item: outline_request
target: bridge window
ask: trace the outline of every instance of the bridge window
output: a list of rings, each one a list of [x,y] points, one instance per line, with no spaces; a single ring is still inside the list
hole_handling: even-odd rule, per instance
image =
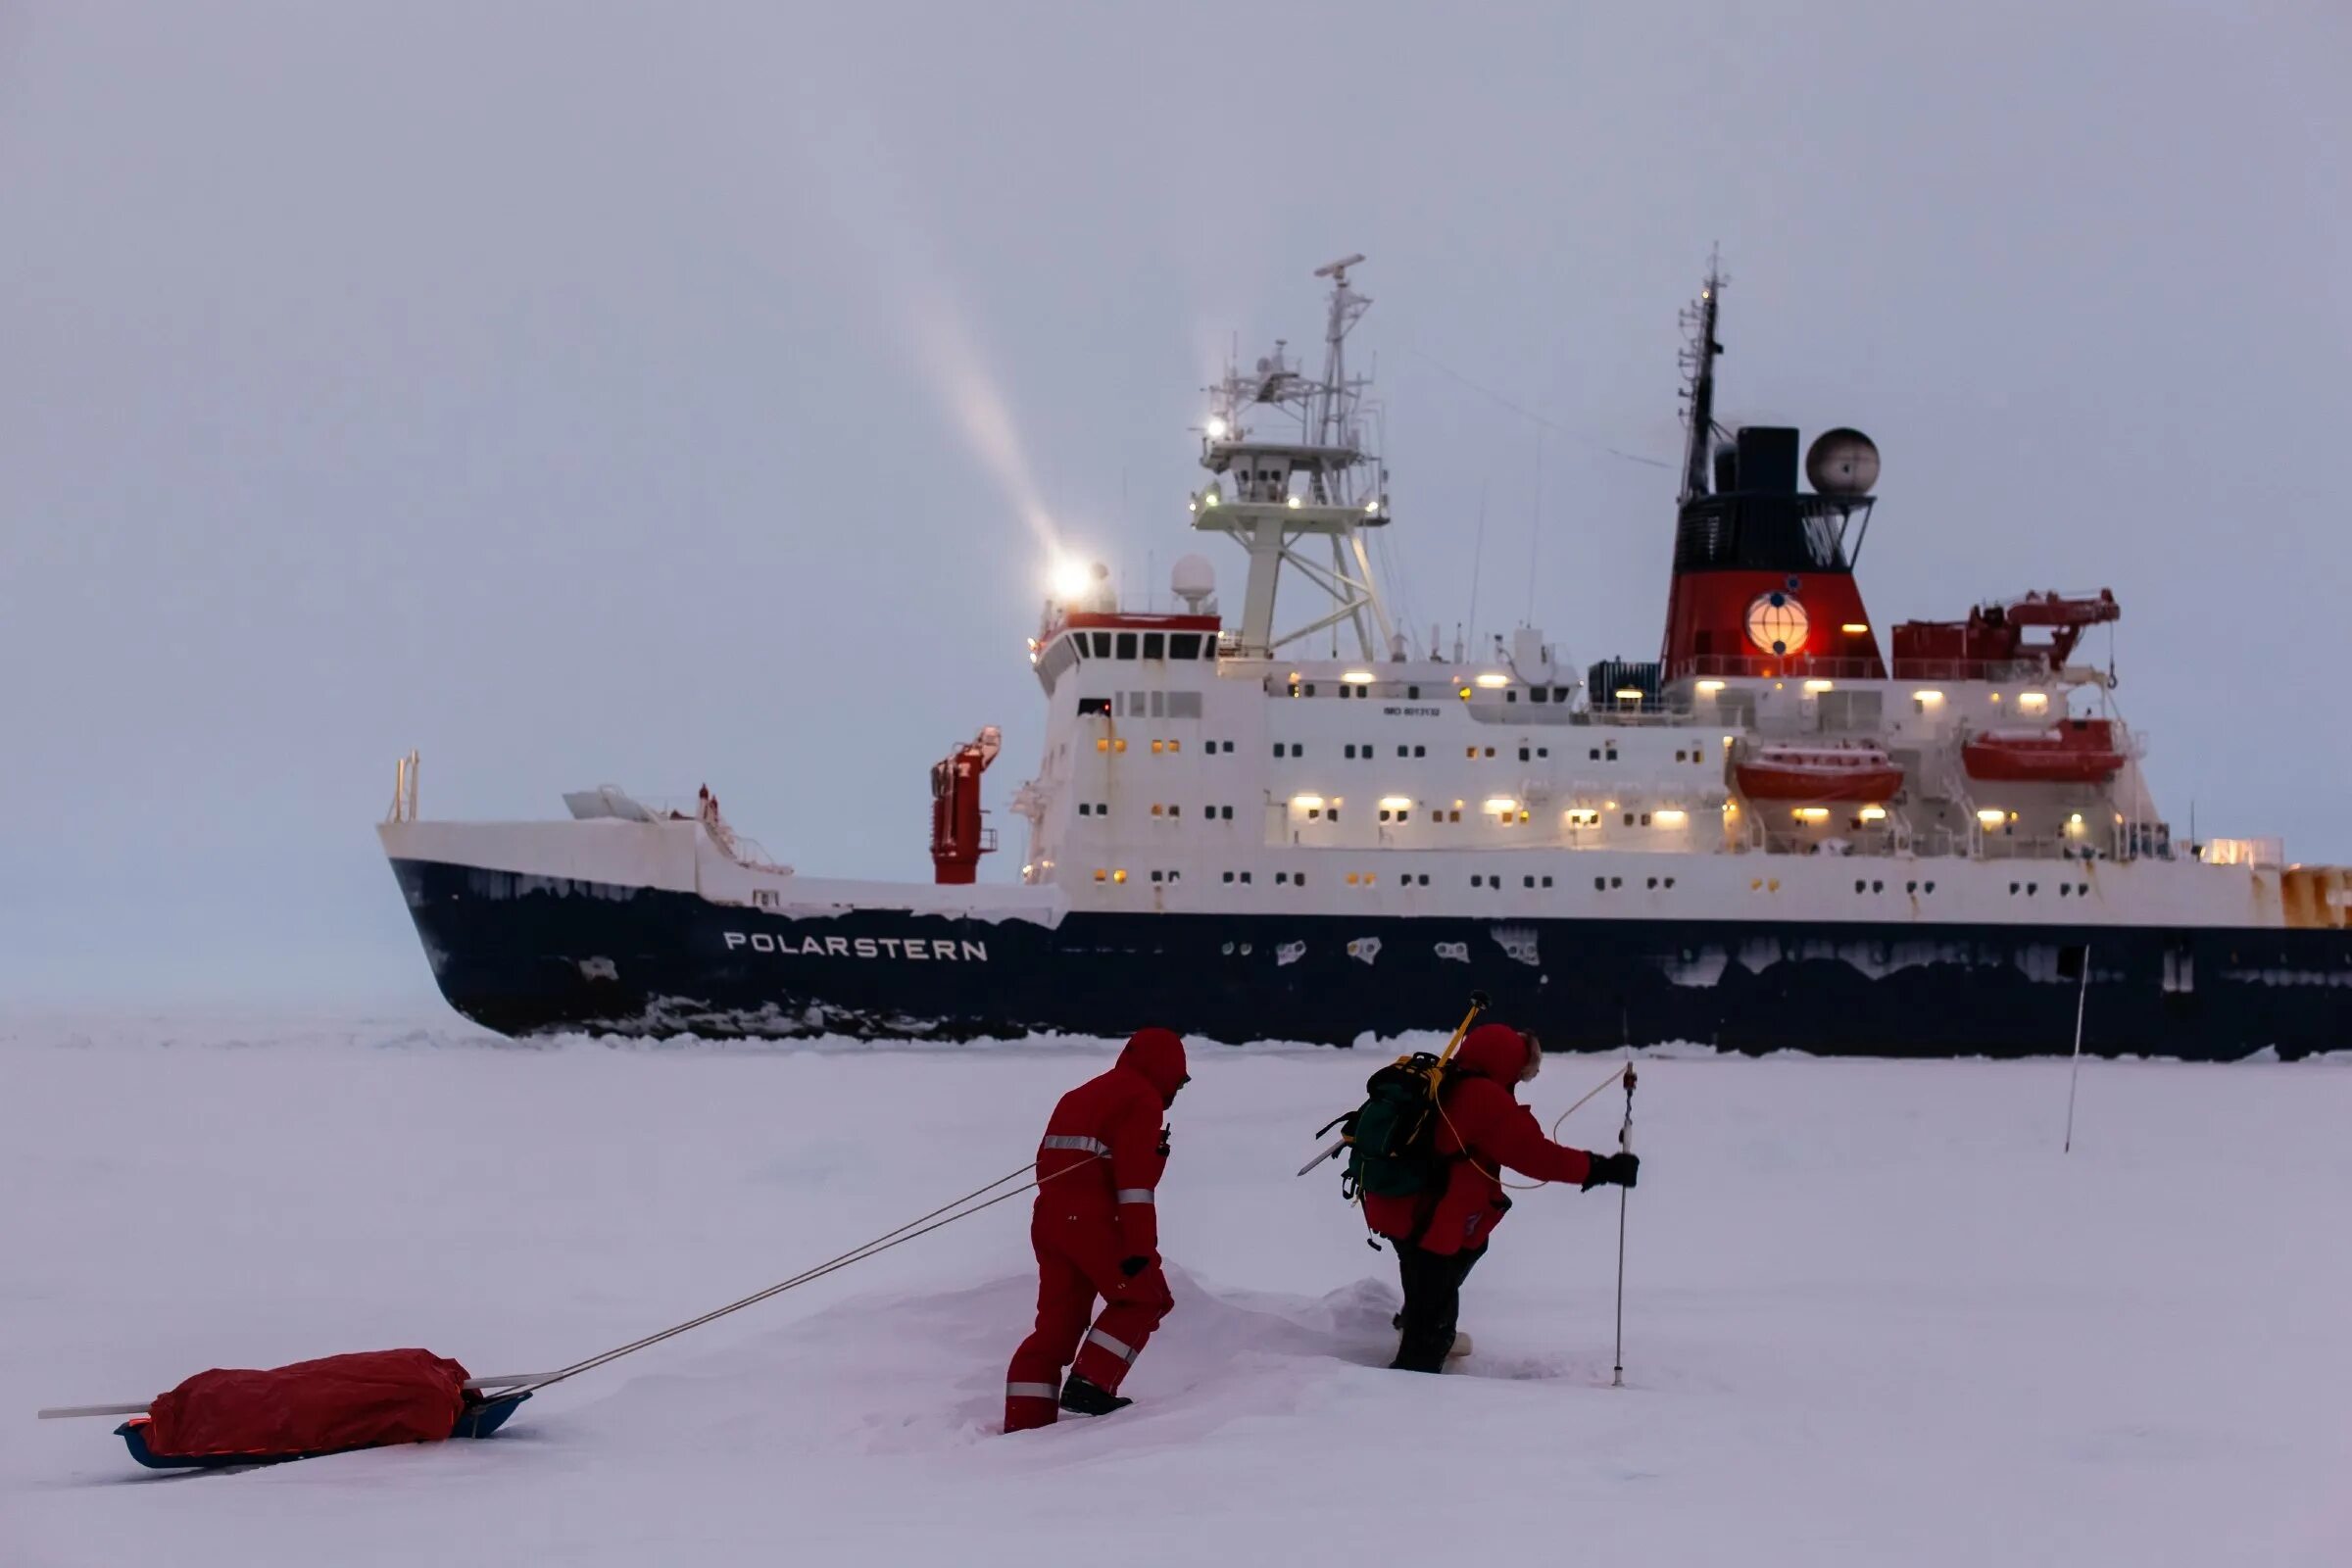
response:
[[[1078,703],[1077,711],[1080,717],[1097,715],[1108,717],[1111,712],[1111,700],[1106,697],[1081,697]]]
[[[1142,642],[1142,657],[1147,660],[1161,660],[1165,658],[1165,639],[1162,633],[1153,632],[1143,634]]]
[[[1116,658],[1123,660],[1134,660],[1137,655],[1137,638],[1134,632],[1121,632],[1116,634]]]
[[[1200,633],[1171,633],[1168,639],[1169,659],[1181,661],[1197,661],[1200,657]]]

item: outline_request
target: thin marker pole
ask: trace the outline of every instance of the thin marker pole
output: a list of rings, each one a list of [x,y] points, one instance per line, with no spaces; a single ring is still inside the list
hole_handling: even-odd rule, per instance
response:
[[[1616,1345],[1612,1388],[1623,1388],[1623,1315],[1626,1241],[1626,1217],[1630,1189],[1620,1187],[1620,1228],[1616,1310]],[[1624,1069],[1623,1082],[1626,1093],[1626,1107],[1620,1134],[1620,1153],[1631,1153],[1632,1100],[1638,1077],[1630,1060]]]
[[[2090,974],[2089,950],[2086,944],[2082,950],[2082,970],[2072,1066],[2070,1070],[2070,1086],[2063,1152],[2071,1153],[2072,1129],[2075,1113],[2076,1098],[2082,1045],[2084,1013]]]

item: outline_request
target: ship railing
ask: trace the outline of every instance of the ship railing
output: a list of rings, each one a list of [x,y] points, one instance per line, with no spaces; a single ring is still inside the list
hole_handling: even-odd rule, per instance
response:
[[[1875,660],[1845,657],[1787,657],[1737,655],[1693,655],[1674,662],[1666,672],[1669,681],[1692,677],[1868,679],[1885,677],[1885,666]]]
[[[1763,679],[1885,679],[1898,681],[2045,681],[2057,678],[2047,660],[2038,658],[2008,660],[1961,659],[1903,659],[1885,662],[1851,657],[1828,657],[1745,655],[1693,655],[1675,661],[1666,671],[1668,681],[1708,677]]]

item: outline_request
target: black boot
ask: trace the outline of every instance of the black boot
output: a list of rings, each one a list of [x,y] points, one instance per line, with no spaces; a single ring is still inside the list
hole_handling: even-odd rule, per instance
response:
[[[1081,1376],[1072,1373],[1067,1379],[1060,1395],[1059,1408],[1070,1413],[1089,1416],[1107,1414],[1132,1404],[1133,1400],[1106,1391]]]

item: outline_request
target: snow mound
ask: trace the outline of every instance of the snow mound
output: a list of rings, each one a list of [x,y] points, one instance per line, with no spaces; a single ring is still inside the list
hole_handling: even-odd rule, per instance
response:
[[[674,1452],[745,1450],[781,1461],[805,1455],[898,1454],[954,1449],[1002,1437],[1004,1363],[1030,1322],[1035,1279],[1016,1275],[954,1293],[856,1297],[785,1328],[768,1330],[723,1351],[678,1358],[683,1365],[631,1378],[616,1392],[579,1409],[582,1425],[657,1442]],[[1125,1391],[1139,1402],[1112,1422],[1068,1418],[1031,1446],[1056,1443],[1086,1426],[1095,1444],[1116,1429],[1120,1443],[1190,1442],[1242,1419],[1297,1414],[1333,1377],[1383,1365],[1395,1348],[1396,1288],[1367,1279],[1319,1298],[1215,1290],[1173,1263],[1166,1272],[1178,1306],[1150,1344]]]

